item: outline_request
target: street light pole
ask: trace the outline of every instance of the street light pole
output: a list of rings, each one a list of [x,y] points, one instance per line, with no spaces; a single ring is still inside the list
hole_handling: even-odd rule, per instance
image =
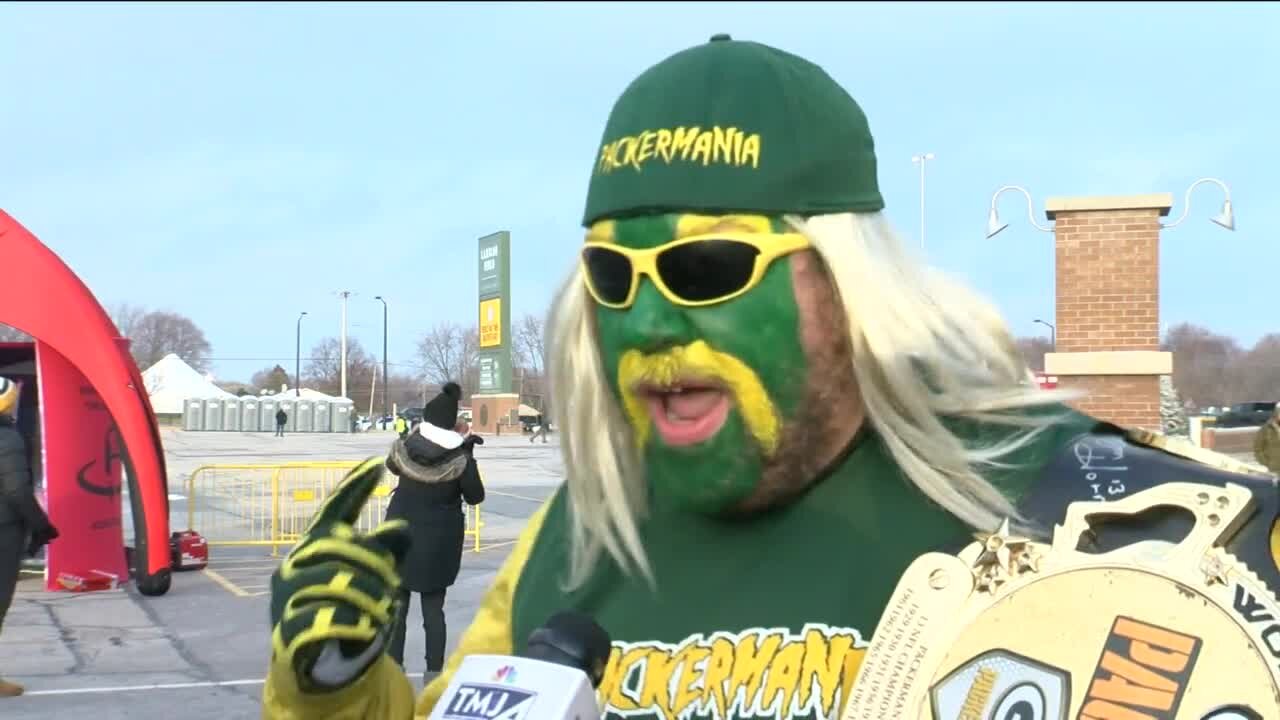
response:
[[[934,153],[925,153],[916,155],[912,157],[912,163],[920,165],[920,241],[922,249],[925,245],[926,211],[926,162],[935,158]]]
[[[348,397],[347,392],[347,301],[352,292],[349,291],[340,291],[340,295],[342,299],[340,343],[340,397],[344,399]]]
[[[300,313],[297,320],[296,339],[295,372],[295,394],[300,397],[300,330],[302,318],[308,314],[304,311]]]
[[[383,411],[382,416],[386,417],[389,409],[388,400],[388,361],[387,340],[388,342],[387,320],[388,314],[387,303],[381,295],[374,298],[382,302],[384,309],[383,336],[383,399]]]
[[[1049,328],[1051,335],[1051,346],[1054,352],[1056,352],[1056,328],[1054,325],[1040,319],[1034,319],[1033,323],[1041,324]]]

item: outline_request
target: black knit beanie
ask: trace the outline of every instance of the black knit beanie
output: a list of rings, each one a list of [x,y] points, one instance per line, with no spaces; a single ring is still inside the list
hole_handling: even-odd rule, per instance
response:
[[[457,423],[459,403],[461,396],[461,388],[457,383],[449,382],[442,387],[442,391],[425,405],[423,412],[423,420],[439,428],[447,430],[453,430]]]

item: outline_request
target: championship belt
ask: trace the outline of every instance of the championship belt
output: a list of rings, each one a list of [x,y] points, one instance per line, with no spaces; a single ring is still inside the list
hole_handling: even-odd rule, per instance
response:
[[[903,575],[877,627],[841,718],[848,720],[1280,720],[1280,604],[1271,588],[1225,547],[1256,511],[1259,500],[1241,483],[1218,486],[1173,481],[1111,501],[1073,502],[1047,544],[1011,535],[1008,523],[954,555],[930,552],[917,559]],[[1144,540],[1102,553],[1085,552],[1090,535],[1107,523],[1155,511],[1187,513],[1191,530],[1177,542]]]

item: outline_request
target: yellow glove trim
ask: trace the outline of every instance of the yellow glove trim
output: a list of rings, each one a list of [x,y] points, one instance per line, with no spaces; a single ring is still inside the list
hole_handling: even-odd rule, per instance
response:
[[[298,634],[290,644],[285,644],[282,632],[278,625],[272,633],[273,654],[277,660],[282,660],[292,668],[294,656],[300,647],[309,643],[320,645],[330,640],[349,640],[367,643],[372,641],[378,633],[365,616],[357,627],[332,623],[332,611],[322,623],[318,618],[317,623]]]
[[[322,555],[336,556],[362,566],[378,574],[387,587],[397,587],[400,582],[394,557],[390,552],[376,553],[346,540],[322,537],[307,544],[299,550],[289,555],[281,565],[281,578],[286,581],[292,580],[306,560],[310,560]]]
[[[290,599],[283,612],[282,623],[287,622],[302,613],[306,612],[307,608],[299,606],[312,601],[343,601],[352,605],[370,616],[380,624],[387,625],[392,621],[391,610],[394,600],[388,596],[379,600],[360,590],[350,586],[351,574],[343,573],[334,578],[328,585],[304,587],[298,590]]]

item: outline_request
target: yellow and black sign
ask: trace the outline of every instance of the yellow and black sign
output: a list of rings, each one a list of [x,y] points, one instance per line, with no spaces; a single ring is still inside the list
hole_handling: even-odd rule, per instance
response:
[[[501,298],[492,298],[480,301],[479,306],[479,348],[501,347],[503,341],[502,334],[502,317]]]

